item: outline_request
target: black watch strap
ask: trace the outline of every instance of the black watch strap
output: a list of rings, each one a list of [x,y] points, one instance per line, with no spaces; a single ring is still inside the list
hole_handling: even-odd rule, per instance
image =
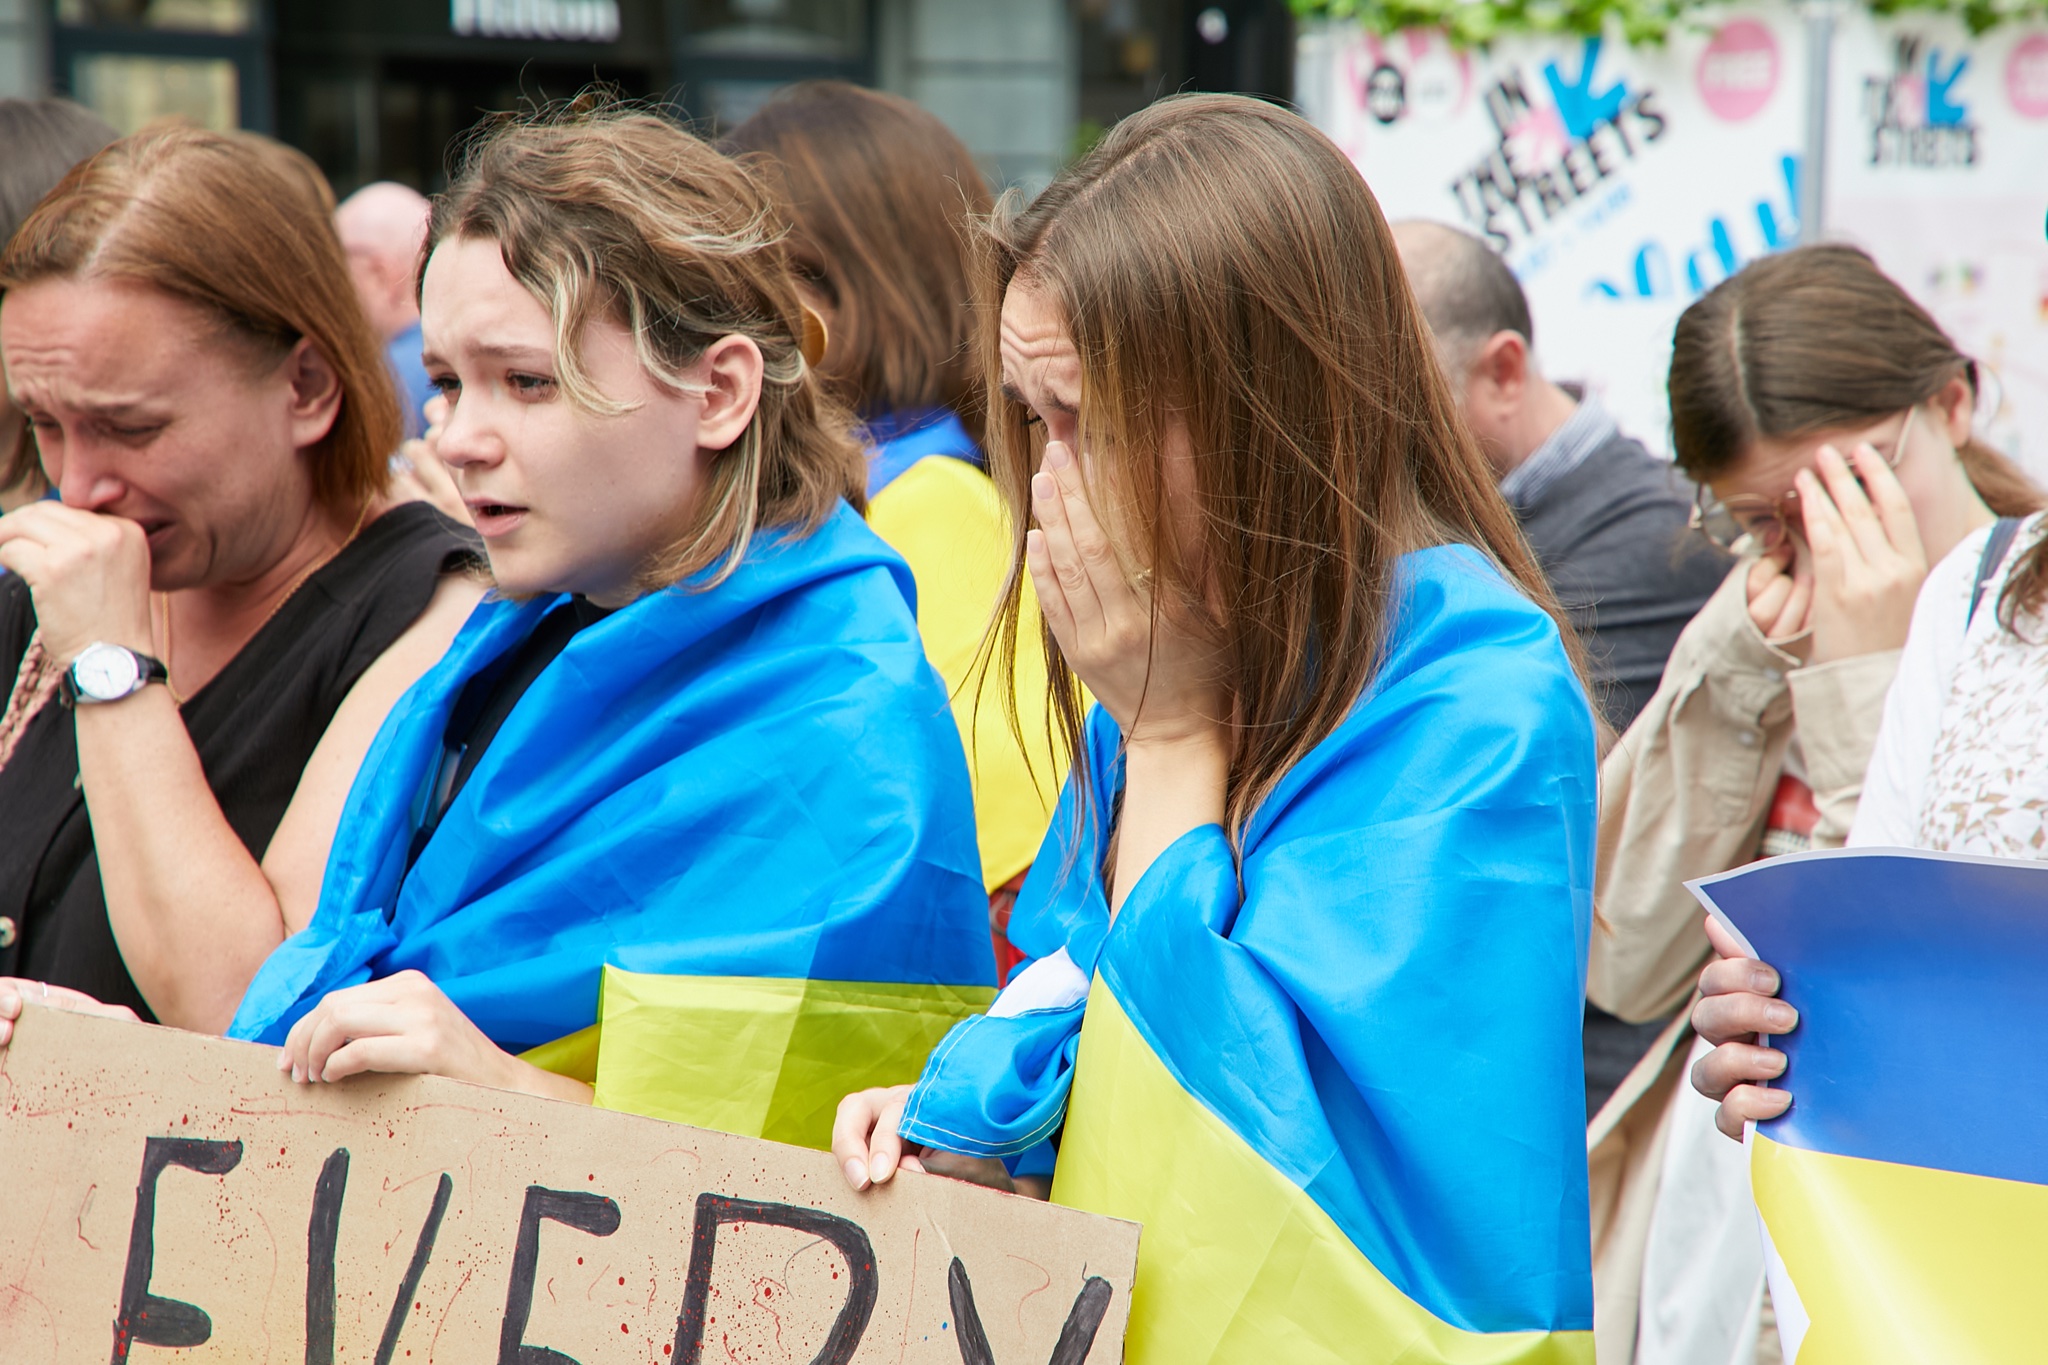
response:
[[[162,661],[139,651],[126,650],[138,664],[138,678],[136,684],[124,697],[141,691],[150,684],[157,683],[168,685],[170,677],[167,665]],[[58,692],[61,702],[69,708],[80,704],[82,696],[75,679],[73,668],[66,667],[59,680]],[[90,700],[87,704],[99,704]]]

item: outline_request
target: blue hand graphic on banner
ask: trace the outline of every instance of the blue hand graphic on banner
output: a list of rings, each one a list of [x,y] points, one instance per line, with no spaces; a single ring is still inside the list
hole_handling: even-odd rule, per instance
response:
[[[1966,70],[1970,59],[1967,53],[1957,56],[1945,76],[1940,71],[1941,49],[1931,49],[1927,61],[1926,88],[1926,122],[1931,127],[1954,127],[1962,124],[1967,115],[1967,104],[1951,99],[1949,92]]]
[[[1575,82],[1567,84],[1556,62],[1545,63],[1544,74],[1567,132],[1574,139],[1584,139],[1590,136],[1599,123],[1616,119],[1629,95],[1626,81],[1619,81],[1598,95],[1592,93],[1592,84],[1603,41],[1598,36],[1586,39],[1579,73]]]

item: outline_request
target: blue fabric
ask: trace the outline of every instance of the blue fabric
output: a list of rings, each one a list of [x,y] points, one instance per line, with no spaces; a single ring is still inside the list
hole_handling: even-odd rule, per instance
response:
[[[521,642],[559,598],[480,605],[443,660],[397,703],[368,754],[343,813],[314,921],[272,954],[245,995],[230,1036],[275,1042],[328,991],[415,967],[433,979],[494,1042],[513,1050],[550,1041],[594,1023],[602,965],[640,972],[972,985],[995,983],[964,755],[941,682],[925,660],[908,601],[909,571],[845,506],[809,538],[761,537],[729,580],[710,591],[668,590],[648,595],[579,632],[520,699],[407,875],[407,848],[425,808],[449,713],[467,680]]]
[[[437,392],[423,364],[423,337],[420,322],[416,322],[388,343],[385,352],[387,364],[395,383],[404,421],[404,435],[408,438],[418,438],[425,430],[424,406]]]
[[[1781,996],[1800,1012],[1796,1030],[1769,1043],[1787,1053],[1782,1085],[1796,1097],[1784,1116],[1759,1124],[1759,1133],[1783,1144],[1823,1153],[2048,1185],[2048,913],[2048,864],[1885,849],[1855,849],[1788,855],[1692,884],[1697,894],[1782,976]]]
[[[1098,867],[1120,769],[1117,727],[1099,710],[1092,716],[1086,755],[1098,799],[1078,822],[1071,783],[1010,920],[1010,939],[1034,959],[1064,949],[1084,973],[1098,974],[1175,1079],[1325,1210],[1391,1283],[1447,1322],[1475,1331],[1588,1328],[1592,1313],[1580,1032],[1593,873],[1596,757],[1590,710],[1552,623],[1470,548],[1442,547],[1406,556],[1398,565],[1386,662],[1346,722],[1289,773],[1246,828],[1240,869],[1219,827],[1194,829],[1163,853],[1134,888],[1112,927]],[[1084,1004],[966,1022],[947,1035],[911,1096],[902,1130],[912,1141],[985,1155],[1020,1152],[1059,1127],[1075,1063]]]
[[[984,467],[984,456],[956,414],[947,408],[930,408],[883,415],[866,421],[862,434],[870,448],[868,496],[871,500],[916,462],[934,455],[960,459],[979,468]]]

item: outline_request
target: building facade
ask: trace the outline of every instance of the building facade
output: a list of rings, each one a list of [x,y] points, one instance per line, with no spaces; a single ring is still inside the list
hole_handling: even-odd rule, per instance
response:
[[[1174,89],[1246,89],[1285,99],[1289,92],[1293,44],[1284,0],[1194,6],[1175,0],[348,0],[0,0],[0,96],[56,92],[81,100],[125,131],[164,115],[272,133],[312,154],[343,194],[371,180],[394,179],[430,191],[446,181],[448,147],[484,112],[565,98],[598,81],[629,97],[658,100],[712,129],[742,120],[776,88],[795,80],[832,76],[901,92],[941,115],[974,150],[994,183],[1034,189],[1115,119]]]

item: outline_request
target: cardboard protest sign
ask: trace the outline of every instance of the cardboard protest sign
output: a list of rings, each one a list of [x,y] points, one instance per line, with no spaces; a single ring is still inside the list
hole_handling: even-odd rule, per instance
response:
[[[433,1078],[363,1077],[334,1086],[296,1087],[275,1071],[273,1049],[30,1007],[0,1060],[0,1362],[66,1362],[499,1362],[504,1365],[744,1362],[748,1365],[844,1365],[885,1360],[970,1365],[1113,1365],[1120,1357],[1138,1241],[1137,1226],[914,1173],[864,1195],[851,1192],[828,1154]]]

